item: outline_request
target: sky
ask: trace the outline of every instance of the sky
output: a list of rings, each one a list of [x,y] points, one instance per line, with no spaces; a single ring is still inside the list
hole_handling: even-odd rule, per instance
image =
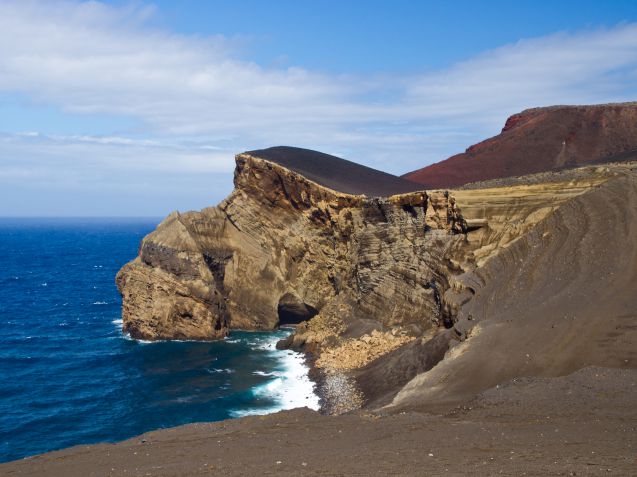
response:
[[[508,116],[529,107],[631,101],[637,99],[637,1],[384,1],[368,0],[276,1],[70,1],[0,0],[0,216],[163,216],[174,210],[196,210],[219,203],[231,190],[235,153],[277,145],[309,147],[399,175],[444,159],[485,138],[498,134]]]

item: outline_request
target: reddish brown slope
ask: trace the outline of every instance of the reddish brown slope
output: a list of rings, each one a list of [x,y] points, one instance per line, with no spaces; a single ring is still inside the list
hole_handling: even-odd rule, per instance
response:
[[[446,160],[406,174],[402,177],[432,188],[454,187],[481,180],[522,175],[612,160],[634,159],[637,155],[637,102],[587,106],[558,106],[529,109],[508,118],[501,134],[472,146],[465,151]]]

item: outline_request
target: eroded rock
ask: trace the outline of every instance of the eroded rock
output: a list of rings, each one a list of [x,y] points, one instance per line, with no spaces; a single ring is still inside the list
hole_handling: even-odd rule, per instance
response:
[[[386,197],[372,197],[342,193],[308,179],[299,173],[253,154],[244,153],[236,156],[235,189],[219,206],[197,212],[173,213],[142,241],[138,258],[124,267],[117,276],[117,283],[123,297],[123,327],[132,337],[146,339],[219,339],[231,329],[270,330],[281,324],[297,324],[311,319],[309,327],[298,329],[293,348],[319,345],[362,322],[374,322],[379,330],[400,326],[419,334],[439,324],[439,296],[430,283],[444,281],[447,265],[445,253],[455,241],[463,241],[462,236],[453,236],[463,219],[452,198],[444,192],[413,191]],[[419,187],[394,177],[397,190]]]
[[[173,213],[142,241],[139,257],[122,268],[116,280],[123,297],[123,327],[136,339],[219,339],[232,329],[271,330],[282,324],[296,325],[295,333],[278,343],[277,348],[311,352],[324,397],[329,395],[333,412],[345,412],[359,406],[387,405],[406,384],[464,354],[467,342],[479,335],[477,327],[488,318],[484,307],[474,304],[475,297],[492,279],[503,256],[522,266],[529,251],[523,247],[530,235],[542,229],[541,239],[549,243],[556,232],[546,225],[564,205],[618,176],[632,173],[634,165],[608,165],[483,184],[481,188],[446,191],[409,191],[413,184],[389,181],[383,190],[400,190],[398,194],[378,197],[339,192],[330,187],[352,180],[343,177],[329,178],[322,184],[316,168],[312,169],[313,181],[303,175],[302,163],[286,156],[295,171],[258,155],[258,151],[237,155],[234,192],[217,207],[182,214]],[[350,163],[344,171],[351,175],[355,170]]]

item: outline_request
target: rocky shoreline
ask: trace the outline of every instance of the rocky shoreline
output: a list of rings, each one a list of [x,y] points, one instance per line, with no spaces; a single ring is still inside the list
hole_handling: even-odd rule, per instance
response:
[[[234,192],[218,207],[185,214],[173,214],[142,242],[139,257],[121,270],[116,281],[123,296],[123,328],[134,336],[150,339],[176,338],[211,339],[226,335],[230,329],[273,329],[280,325],[295,325],[294,333],[276,347],[307,353],[324,412],[337,414],[360,408],[402,407],[407,388],[433,368],[451,366],[484,327],[486,306],[481,291],[517,272],[490,271],[505,265],[512,251],[556,236],[562,225],[546,226],[585,197],[604,194],[608,184],[622,182],[630,191],[635,163],[611,164],[482,183],[456,190],[403,192],[417,186],[364,168],[359,174],[368,178],[369,184],[356,182],[357,165],[334,157],[292,147],[238,154]],[[401,193],[383,198],[339,192],[328,187],[368,188],[377,181],[393,185]],[[321,161],[328,161],[331,169],[343,168],[339,182],[322,178]],[[496,381],[487,379],[474,390],[478,392]],[[512,368],[497,379],[505,379],[520,371]],[[429,401],[425,392],[417,399]]]
[[[636,104],[588,108],[548,108],[526,111],[507,124],[502,134],[470,149],[459,158],[464,162],[478,154],[493,162],[495,173],[487,177],[478,170],[451,170],[460,188],[422,191],[422,186],[321,153],[284,147],[238,154],[234,192],[217,207],[170,216],[141,243],[139,257],[121,269],[116,281],[123,297],[123,328],[135,337],[147,339],[219,339],[233,329],[272,330],[281,325],[296,325],[294,332],[276,347],[303,353],[322,405],[320,414],[306,409],[157,431],[114,445],[82,446],[0,466],[6,475],[85,475],[88,468],[95,475],[266,475],[420,475],[425,471],[432,474],[581,475],[634,473],[637,426],[637,168],[631,142],[618,140],[611,125],[614,115],[632,114]],[[568,144],[547,121],[555,112],[575,122],[579,116],[607,118],[602,132],[593,139],[569,133]],[[564,150],[542,158],[553,170],[534,170],[536,152],[514,142],[516,137],[536,138],[532,127],[536,119],[551,132],[546,151]],[[536,175],[510,177],[507,151],[518,151]],[[583,150],[587,166],[565,170],[567,159],[575,161]],[[610,154],[622,162],[597,164]],[[623,121],[618,127],[632,129],[635,121]],[[444,163],[446,175],[453,158]]]
[[[308,353],[307,361],[310,366],[308,375],[315,384],[315,391],[319,398],[320,409],[319,412],[324,415],[340,415],[360,409],[364,402],[360,392],[351,378],[344,373],[333,371],[328,371],[318,367],[315,364],[316,358]]]
[[[318,412],[323,415],[339,415],[354,410],[359,409],[362,405],[362,401],[360,397],[360,393],[351,382],[351,379],[342,373],[328,372],[324,369],[315,365],[319,355],[309,351],[297,350],[292,351],[303,355],[304,362],[308,370],[308,377],[314,385],[314,392],[319,400],[319,407]],[[293,337],[293,333],[287,337],[277,342],[276,349],[283,350],[291,349],[290,345]],[[286,327],[296,331],[297,325],[287,325]]]

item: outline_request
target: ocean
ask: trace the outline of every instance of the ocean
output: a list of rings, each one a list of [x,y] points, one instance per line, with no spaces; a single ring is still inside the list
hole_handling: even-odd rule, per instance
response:
[[[318,409],[318,402],[302,356],[297,353],[276,350],[274,344],[291,330],[269,332],[233,332],[226,340],[215,342],[138,342],[121,333],[121,301],[114,282],[115,275],[122,265],[136,256],[140,240],[160,222],[153,219],[0,219],[0,462],[75,445],[122,440],[151,430],[195,422],[213,421],[304,406]]]

